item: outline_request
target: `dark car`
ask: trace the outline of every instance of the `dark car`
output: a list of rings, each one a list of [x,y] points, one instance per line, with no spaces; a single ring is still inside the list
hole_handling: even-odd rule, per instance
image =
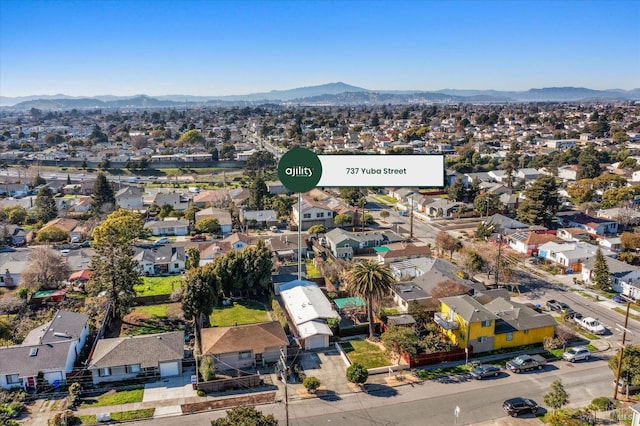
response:
[[[513,417],[517,417],[521,414],[527,413],[531,413],[535,414],[539,409],[539,408],[536,402],[532,400],[527,398],[517,397],[504,401],[503,406],[504,411],[508,414]]]
[[[546,304],[548,309],[552,311],[556,311],[561,312],[567,310],[571,310],[569,306],[566,303],[552,299],[548,300]]]
[[[478,380],[488,377],[497,377],[500,373],[500,368],[496,366],[492,365],[484,364],[486,365],[480,365],[473,369],[470,373],[472,377]]]
[[[195,235],[190,238],[190,241],[206,241],[207,239],[208,238],[204,235]]]
[[[627,303],[627,301],[624,296],[619,295],[615,295],[612,300],[617,303],[621,303],[622,304]]]

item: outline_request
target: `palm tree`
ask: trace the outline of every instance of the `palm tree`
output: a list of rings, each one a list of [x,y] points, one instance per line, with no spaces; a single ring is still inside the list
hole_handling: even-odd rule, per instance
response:
[[[392,283],[395,279],[388,265],[379,263],[372,260],[365,260],[356,264],[349,271],[347,277],[347,288],[350,292],[362,297],[367,301],[367,310],[369,325],[369,337],[373,339],[374,335],[373,306],[374,301],[379,301],[390,291]]]

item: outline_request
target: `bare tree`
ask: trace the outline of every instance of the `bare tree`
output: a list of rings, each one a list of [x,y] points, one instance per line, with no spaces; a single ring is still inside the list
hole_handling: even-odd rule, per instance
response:
[[[69,275],[69,271],[65,259],[57,252],[47,247],[35,247],[30,253],[28,266],[21,275],[21,282],[31,290],[36,291],[41,288],[50,289],[57,288],[60,282],[66,280]]]

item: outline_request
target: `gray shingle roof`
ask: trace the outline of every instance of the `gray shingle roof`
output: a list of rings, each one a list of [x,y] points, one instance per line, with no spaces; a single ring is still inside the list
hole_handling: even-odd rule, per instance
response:
[[[97,344],[92,358],[88,367],[90,369],[121,366],[125,365],[140,364],[142,368],[157,367],[160,362],[184,359],[184,331],[175,332],[114,338],[99,340]]]

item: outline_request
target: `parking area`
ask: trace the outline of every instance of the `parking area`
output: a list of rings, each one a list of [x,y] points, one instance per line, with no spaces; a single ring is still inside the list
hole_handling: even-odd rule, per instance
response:
[[[186,369],[181,376],[168,377],[153,383],[146,384],[145,387],[142,402],[146,402],[166,400],[175,400],[181,398],[197,397],[197,392],[193,388],[191,384],[191,375],[195,373],[193,369]]]

